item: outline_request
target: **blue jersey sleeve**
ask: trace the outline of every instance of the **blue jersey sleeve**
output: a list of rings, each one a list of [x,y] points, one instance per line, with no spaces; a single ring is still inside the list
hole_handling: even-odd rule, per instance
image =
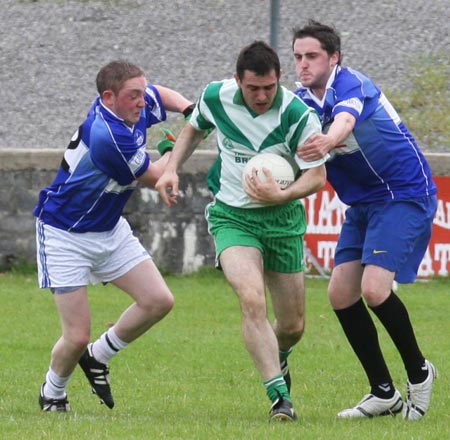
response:
[[[90,140],[90,152],[91,158],[96,167],[121,185],[126,185],[130,184],[147,169],[150,161],[149,157],[143,148],[138,148],[135,141],[133,132],[118,124],[108,124],[98,118],[91,127]]]
[[[167,116],[161,97],[156,87],[148,83],[146,90],[145,95],[146,108],[145,106],[146,126],[147,128],[153,125],[161,122],[166,120]]]
[[[335,95],[333,101],[333,106],[331,116],[332,120],[339,112],[347,112],[355,116],[357,125],[366,119],[376,110],[381,91],[375,85],[375,84],[362,74],[349,68],[343,69],[333,85]]]

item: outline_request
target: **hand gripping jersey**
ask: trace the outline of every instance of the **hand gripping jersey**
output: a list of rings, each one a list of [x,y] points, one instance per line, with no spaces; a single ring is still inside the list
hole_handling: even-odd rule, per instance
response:
[[[294,92],[318,112],[321,119],[323,132],[327,131],[335,116],[342,111],[348,112],[355,116],[356,122],[353,132],[342,144],[335,147],[330,153],[330,157],[326,164],[328,179],[342,201],[348,205],[375,201],[404,200],[428,196],[437,192],[429,166],[415,140],[385,96],[373,82],[357,71],[336,66],[328,82],[324,98],[320,101],[307,88],[301,87]]]
[[[292,92],[280,85],[271,108],[263,114],[258,115],[247,107],[235,79],[229,79],[219,82],[213,82],[206,86],[189,121],[194,128],[204,130],[216,127],[218,149],[219,155],[208,176],[208,184],[215,194],[216,198],[222,202],[235,207],[250,208],[261,206],[253,203],[243,189],[241,183],[243,170],[247,162],[254,156],[263,152],[274,153],[289,159],[293,165],[297,164],[302,169],[312,168],[322,164],[325,160],[308,163],[301,160],[295,154],[298,145],[302,145],[309,136],[320,131],[321,127],[317,114]]]
[[[157,89],[148,84],[145,95],[146,106],[142,109],[140,120],[131,128],[121,119],[104,106],[98,97],[93,104],[86,119],[73,136],[65,153],[53,184],[41,190],[38,203],[33,212],[43,223],[65,230],[75,232],[101,232],[113,229],[120,217],[124,207],[137,183],[136,178],[143,174],[150,164],[150,158],[145,149],[147,128],[166,119],[166,113]]]

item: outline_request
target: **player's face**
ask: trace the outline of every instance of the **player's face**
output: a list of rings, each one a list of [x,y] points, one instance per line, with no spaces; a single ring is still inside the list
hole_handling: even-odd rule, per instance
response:
[[[235,74],[235,78],[241,90],[246,105],[257,114],[262,114],[268,111],[271,107],[275,98],[278,88],[279,75],[277,77],[275,70],[270,71],[267,75],[260,76],[249,70],[245,70],[242,80]]]
[[[338,62],[340,56],[337,52],[330,56],[321,46],[319,40],[310,37],[296,39],[293,46],[293,50],[295,62],[296,72],[302,85],[311,89],[321,97],[325,90],[327,82],[331,74],[333,69]]]
[[[115,95],[112,93],[109,106],[112,111],[126,122],[130,126],[138,122],[140,118],[141,111],[145,106],[145,102],[144,97],[147,84],[145,77],[142,76],[130,79],[125,82],[122,89]]]

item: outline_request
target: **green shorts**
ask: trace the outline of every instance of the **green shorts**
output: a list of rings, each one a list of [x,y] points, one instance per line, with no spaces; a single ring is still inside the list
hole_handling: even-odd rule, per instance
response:
[[[283,205],[247,209],[233,207],[216,200],[206,207],[206,218],[208,222],[208,230],[215,240],[217,262],[222,251],[231,246],[249,246],[258,248],[263,255],[265,269],[283,273],[291,273],[303,271],[305,267],[303,251],[303,239],[306,229],[306,219],[304,207],[299,200]]]

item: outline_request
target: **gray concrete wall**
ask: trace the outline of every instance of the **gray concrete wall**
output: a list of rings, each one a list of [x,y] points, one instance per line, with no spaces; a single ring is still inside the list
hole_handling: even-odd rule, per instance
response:
[[[195,153],[183,168],[180,178],[180,186],[183,196],[177,205],[169,209],[161,201],[157,192],[144,187],[138,187],[126,207],[125,213],[135,233],[150,252],[161,270],[179,273],[191,272],[204,265],[214,264],[214,245],[207,231],[207,226],[204,217],[204,208],[212,198],[206,186],[206,174],[216,155],[210,151],[200,151]],[[25,262],[35,262],[35,218],[32,211],[37,201],[39,190],[53,181],[63,154],[63,150],[47,149],[9,149],[0,151],[0,271]]]
[[[156,191],[141,187],[137,189],[126,207],[125,214],[133,229],[144,245],[152,254],[160,270],[178,273],[185,273],[197,270],[201,266],[214,264],[215,251],[213,242],[207,231],[207,226],[204,217],[204,208],[211,199],[205,180],[207,170],[216,157],[213,151],[196,151],[180,172],[180,186],[183,196],[177,205],[169,209],[163,205]],[[32,214],[40,189],[52,182],[63,154],[63,150],[7,149],[0,151],[0,271],[24,262],[35,262],[35,219]],[[436,176],[450,175],[450,153],[431,153],[426,155]]]

